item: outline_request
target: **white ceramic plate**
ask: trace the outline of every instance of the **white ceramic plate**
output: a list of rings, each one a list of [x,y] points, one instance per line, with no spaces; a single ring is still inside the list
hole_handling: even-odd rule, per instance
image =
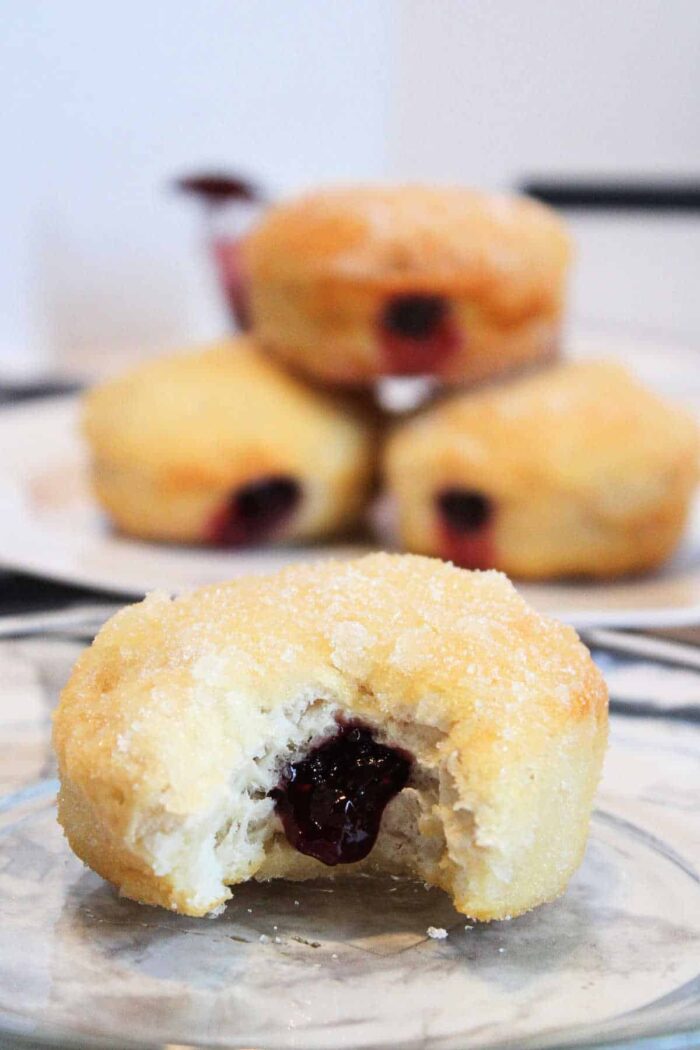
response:
[[[59,580],[137,597],[157,587],[173,592],[246,574],[270,572],[286,563],[317,557],[345,557],[372,549],[367,545],[334,545],[242,551],[227,551],[173,547],[132,541],[112,533],[87,492],[85,453],[77,433],[77,401],[64,397],[4,410],[0,416],[0,559],[5,566]],[[700,622],[700,505],[698,501],[683,546],[674,559],[657,574],[613,583],[575,583],[522,585],[523,594],[537,607],[579,626],[665,627]],[[590,336],[573,346],[575,356],[616,356],[630,364],[645,381],[693,406],[700,407],[700,352],[633,341]]]

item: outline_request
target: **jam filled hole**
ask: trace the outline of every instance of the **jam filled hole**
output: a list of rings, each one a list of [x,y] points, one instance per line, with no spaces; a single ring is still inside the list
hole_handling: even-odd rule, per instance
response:
[[[436,295],[407,294],[391,296],[384,304],[379,315],[379,340],[382,351],[384,366],[389,374],[400,375],[434,374],[444,368],[462,345],[462,335],[453,315],[450,302],[442,296]]]
[[[341,725],[337,735],[313,748],[303,759],[289,765],[276,788],[271,793],[288,842],[297,850],[330,866],[360,861],[369,854],[376,841],[383,813],[388,803],[407,785],[413,761],[405,751],[376,742],[369,728],[356,721]]]
[[[235,546],[255,543],[269,538],[279,532],[297,508],[302,495],[301,485],[293,477],[285,475],[277,475],[254,480],[235,491],[221,511],[217,514],[210,530],[210,540],[218,544]]]
[[[438,510],[445,525],[455,532],[465,533],[478,531],[486,527],[491,521],[493,514],[493,506],[490,500],[477,490],[459,488],[455,487],[442,490],[435,498]]]
[[[252,528],[260,525],[264,527],[276,524],[288,516],[296,506],[301,494],[300,485],[292,477],[278,476],[252,482],[237,491],[233,498],[233,510],[237,517]]]
[[[394,296],[385,306],[382,315],[382,323],[385,329],[398,336],[419,341],[427,340],[437,332],[447,314],[447,303],[442,297],[422,295]]]

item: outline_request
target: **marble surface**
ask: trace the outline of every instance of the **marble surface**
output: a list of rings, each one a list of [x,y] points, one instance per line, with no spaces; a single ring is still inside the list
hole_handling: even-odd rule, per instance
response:
[[[0,679],[2,686],[0,693],[0,796],[9,793],[28,783],[53,775],[54,766],[50,743],[51,713],[63,685],[78,654],[84,646],[83,642],[59,638],[27,638],[0,641]]]

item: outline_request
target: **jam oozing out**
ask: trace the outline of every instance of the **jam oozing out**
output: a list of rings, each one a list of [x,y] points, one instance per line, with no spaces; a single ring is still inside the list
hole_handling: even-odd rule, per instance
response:
[[[299,852],[309,855],[330,866],[359,861],[368,855],[376,841],[384,808],[407,784],[411,770],[411,759],[407,752],[375,742],[371,730],[358,723],[352,722],[341,726],[338,735],[314,748],[305,758],[289,766],[278,787],[271,792],[288,841]]]
[[[444,489],[435,496],[435,503],[439,520],[442,556],[465,568],[476,569],[486,569],[495,566],[495,557],[493,528],[494,510],[492,502],[480,492],[470,489],[453,487]]]
[[[208,541],[217,545],[238,546],[254,544],[273,537],[286,522],[298,505],[302,494],[301,485],[293,478],[284,474],[259,479],[237,489],[224,506],[219,510],[210,524],[207,534]]]
[[[461,340],[447,300],[439,295],[395,295],[387,301],[380,316],[380,337],[387,368],[393,374],[424,374],[440,368],[459,348]]]
[[[233,318],[241,331],[247,331],[251,327],[249,283],[243,264],[240,240],[223,237],[212,240],[211,248],[218,270],[220,282]]]
[[[212,171],[179,178],[175,184],[177,189],[199,199],[205,207],[208,220],[208,241],[218,272],[220,281],[231,313],[239,329],[245,331],[250,327],[249,304],[249,284],[242,262],[239,236],[247,224],[245,220],[254,205],[263,201],[264,196],[259,187],[247,179],[219,172]],[[221,215],[228,217],[225,226],[221,226]],[[237,219],[236,225],[232,225],[231,219]]]

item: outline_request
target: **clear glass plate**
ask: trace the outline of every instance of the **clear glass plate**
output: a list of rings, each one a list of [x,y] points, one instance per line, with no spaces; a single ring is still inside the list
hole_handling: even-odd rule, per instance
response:
[[[362,879],[301,884],[281,883],[239,886],[224,915],[196,921],[123,900],[72,856],[55,821],[55,781],[45,781],[0,802],[0,1046],[109,1046],[266,1048],[427,1048],[445,1050],[485,1047],[619,1046],[626,1040],[663,1049],[700,1045],[700,881],[697,874],[700,729],[689,724],[675,726],[645,719],[617,719],[604,786],[585,861],[563,899],[510,922],[467,926],[441,893],[407,881]],[[429,938],[428,927],[445,928],[446,939]]]

